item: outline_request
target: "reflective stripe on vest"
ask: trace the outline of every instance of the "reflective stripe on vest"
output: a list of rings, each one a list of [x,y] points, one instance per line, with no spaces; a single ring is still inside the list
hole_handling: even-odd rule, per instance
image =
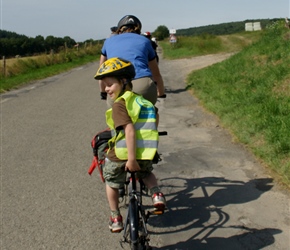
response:
[[[120,97],[116,101],[120,100],[121,98],[125,100],[126,108],[135,128],[136,140],[136,159],[143,160],[152,160],[157,150],[158,144],[158,133],[156,125],[156,116],[155,109],[152,103],[148,101],[141,96],[134,94],[133,92],[127,91]],[[116,136],[111,139],[109,145],[115,145],[115,152],[117,157],[122,160],[127,160],[128,156],[125,137],[124,130],[119,131],[118,134],[116,134],[112,117],[112,109],[109,109],[106,113],[106,119],[108,125],[112,131],[112,135],[116,135]]]

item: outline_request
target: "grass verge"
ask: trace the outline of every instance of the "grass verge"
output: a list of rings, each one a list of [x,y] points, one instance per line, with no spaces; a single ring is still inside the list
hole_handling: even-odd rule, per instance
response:
[[[189,75],[187,80],[188,86],[201,101],[206,108],[217,115],[225,127],[227,128],[260,159],[270,168],[277,173],[285,184],[290,185],[290,72],[289,68],[290,62],[290,33],[288,29],[285,29],[283,23],[277,23],[268,29],[259,41],[246,48],[226,61],[216,64],[204,69],[196,71]]]
[[[84,65],[88,63],[99,59],[95,56],[90,55],[70,62],[59,64],[55,64],[34,70],[32,69],[24,73],[6,78],[1,79],[0,93],[1,93],[17,88],[33,81],[38,80],[64,72],[79,66]]]
[[[0,72],[3,72],[0,75],[0,93],[2,93],[26,84],[33,81],[41,79],[58,74],[79,66],[84,65],[90,62],[95,61],[99,59],[100,50],[100,46],[96,46],[92,48],[80,51],[73,51],[63,52],[58,54],[52,55],[41,55],[36,57],[22,58],[15,60],[7,67],[5,76],[4,77],[3,70],[0,65]]]
[[[259,40],[263,32],[259,31],[260,32],[245,32],[237,34],[230,35],[218,36],[206,34],[200,36],[188,37],[178,37],[177,42],[172,44],[169,43],[169,41],[163,41],[159,42],[163,50],[163,57],[166,59],[173,59],[186,58],[203,55],[220,53],[224,52],[226,53],[239,51],[253,43]]]

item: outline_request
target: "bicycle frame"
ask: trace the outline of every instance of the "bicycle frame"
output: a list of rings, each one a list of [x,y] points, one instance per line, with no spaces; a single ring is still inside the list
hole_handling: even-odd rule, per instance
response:
[[[135,172],[131,172],[130,175],[130,181],[125,183],[127,187],[127,195],[129,195],[128,210],[124,228],[123,240],[120,242],[122,246],[122,242],[130,243],[132,250],[140,249],[147,250],[153,249],[149,245],[149,237],[146,225],[148,219],[150,215],[150,212],[145,213],[145,210],[142,204],[142,191],[144,188],[144,184],[141,183],[141,180],[137,181],[136,179]],[[151,212],[151,214],[161,214],[165,211],[160,212],[159,210]],[[164,132],[159,132],[159,135],[167,135],[167,131],[162,131]],[[158,157],[157,161],[152,163],[156,163],[161,160],[158,154],[156,154]],[[136,190],[138,186],[139,190]],[[129,240],[128,238],[129,234],[130,236]]]

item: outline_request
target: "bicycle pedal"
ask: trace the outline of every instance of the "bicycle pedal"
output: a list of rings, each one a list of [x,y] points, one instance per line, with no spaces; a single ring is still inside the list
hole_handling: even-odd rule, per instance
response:
[[[156,215],[161,215],[165,212],[162,210],[157,210],[152,212]]]
[[[123,229],[112,231],[114,230],[110,229],[111,233],[118,233],[122,232]]]
[[[155,208],[154,210],[150,211],[151,214],[158,215],[162,215],[164,212],[164,210],[157,209]]]

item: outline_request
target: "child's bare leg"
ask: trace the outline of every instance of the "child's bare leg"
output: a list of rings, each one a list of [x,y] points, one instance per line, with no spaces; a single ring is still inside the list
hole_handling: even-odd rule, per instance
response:
[[[111,211],[118,211],[119,209],[119,200],[118,202],[119,194],[118,189],[110,187],[111,186],[106,185],[106,189],[107,197]]]
[[[148,177],[142,179],[147,188],[149,189],[151,194],[155,193],[156,192],[160,192],[160,188],[158,186],[157,180],[154,174],[153,173],[149,173],[151,174],[147,176]]]
[[[154,207],[159,211],[164,211],[166,202],[164,197],[163,193],[160,192],[160,188],[158,185],[157,180],[154,174],[152,172],[150,175],[145,178],[142,179],[145,185],[146,185],[150,192],[150,194],[152,197]]]
[[[118,203],[119,203],[118,200],[119,194],[118,189],[110,187],[109,185],[106,185],[106,191],[109,204],[111,210],[111,214],[109,223],[109,227],[110,229],[113,233],[122,231],[123,229],[122,217],[119,210]]]

